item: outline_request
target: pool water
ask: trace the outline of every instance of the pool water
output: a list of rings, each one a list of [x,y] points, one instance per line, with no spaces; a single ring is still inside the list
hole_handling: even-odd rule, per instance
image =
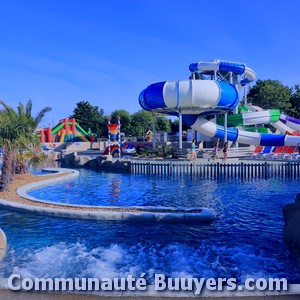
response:
[[[286,277],[290,283],[300,283],[300,268],[289,254],[283,239],[283,222],[282,209],[285,204],[293,202],[296,195],[299,191],[299,184],[296,180],[260,179],[239,181],[235,180],[204,180],[187,177],[133,176],[126,174],[110,174],[84,170],[80,170],[81,176],[77,179],[29,192],[32,196],[48,200],[69,203],[114,206],[129,206],[133,205],[182,207],[203,206],[216,210],[217,219],[211,224],[172,224],[166,223],[76,220],[32,215],[0,210],[0,225],[7,235],[9,247],[7,255],[0,265],[0,275],[7,278],[13,271],[24,276],[41,277],[117,277],[131,275],[139,277],[141,273],[146,273],[150,281],[154,273],[161,273],[173,277],[183,276],[204,277],[235,277],[242,283],[248,277]]]

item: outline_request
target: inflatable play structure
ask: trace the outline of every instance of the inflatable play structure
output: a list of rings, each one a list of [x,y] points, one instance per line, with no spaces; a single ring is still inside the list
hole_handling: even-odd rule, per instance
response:
[[[52,142],[50,143],[57,142],[92,142],[95,140],[94,136],[91,132],[87,133],[76,121],[74,118],[70,119],[65,118],[65,119],[59,121],[57,125],[51,129],[50,127],[43,129],[39,133],[41,143],[48,142]]]
[[[277,110],[263,110],[258,107],[250,105],[238,106],[240,101],[239,91],[256,79],[256,73],[245,64],[228,61],[212,60],[214,61],[194,63],[189,66],[191,73],[191,79],[187,80],[167,81],[152,84],[141,92],[139,98],[139,102],[142,108],[149,111],[182,117],[183,121],[193,129],[208,137],[217,138],[248,145],[275,146],[297,146],[300,142],[300,120],[282,114]],[[275,127],[278,133],[271,133],[265,128],[259,129],[256,125],[269,124]],[[235,114],[229,115],[227,114],[233,110]]]

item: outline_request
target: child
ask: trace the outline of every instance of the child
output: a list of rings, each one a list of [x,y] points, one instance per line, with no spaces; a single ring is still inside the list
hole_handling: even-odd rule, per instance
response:
[[[226,161],[227,160],[227,156],[228,142],[225,142],[224,146],[223,144],[223,151],[222,149],[224,157],[223,160]]]
[[[196,150],[196,146],[195,139],[192,140],[191,149],[191,156],[190,160],[197,160]]]
[[[214,146],[213,152],[214,156],[215,159],[219,159],[219,153],[218,155],[219,147],[219,139],[218,139]]]

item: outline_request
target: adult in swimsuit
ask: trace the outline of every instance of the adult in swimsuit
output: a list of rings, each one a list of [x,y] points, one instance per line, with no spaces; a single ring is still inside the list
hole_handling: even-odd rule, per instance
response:
[[[224,157],[223,160],[226,161],[227,160],[227,156],[228,142],[225,142],[224,146],[223,144],[223,151],[222,149]]]
[[[196,150],[196,146],[195,139],[192,140],[191,149],[191,156],[190,160],[197,160]]]

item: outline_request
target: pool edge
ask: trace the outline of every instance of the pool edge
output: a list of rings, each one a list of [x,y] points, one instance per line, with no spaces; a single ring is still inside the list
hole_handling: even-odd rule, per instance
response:
[[[72,205],[47,201],[29,196],[27,192],[34,189],[67,180],[73,179],[79,176],[80,172],[74,169],[58,168],[48,168],[44,170],[56,172],[54,174],[69,172],[69,174],[36,182],[29,183],[18,188],[16,192],[20,197],[41,205],[31,205],[3,199],[0,198],[0,206],[4,208],[21,212],[27,212],[31,213],[57,217],[74,218],[84,219],[103,220],[149,221],[183,222],[211,222],[216,218],[213,210],[206,208],[189,208],[187,209],[167,207],[154,207],[148,208],[144,206],[138,207],[115,207]],[[190,209],[199,210],[199,212],[190,212]],[[49,207],[50,205],[60,207]],[[140,209],[136,211],[129,211],[131,210],[135,210]]]

